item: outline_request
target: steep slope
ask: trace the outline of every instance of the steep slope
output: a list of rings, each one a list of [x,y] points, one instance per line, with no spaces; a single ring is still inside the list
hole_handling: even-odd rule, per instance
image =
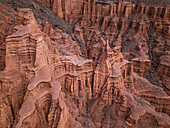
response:
[[[169,23],[170,19],[169,12],[169,5],[161,5],[156,0],[153,7],[152,1],[148,0],[144,2],[138,1],[134,2],[130,1],[114,1],[108,0],[104,1],[96,0],[29,0],[5,0],[7,1],[0,0],[0,43],[0,64],[1,68],[0,75],[0,127],[5,128],[9,127],[24,128],[28,127],[35,128],[84,128],[89,127],[100,128],[119,128],[123,127],[132,128],[166,128],[170,127],[169,66]]]

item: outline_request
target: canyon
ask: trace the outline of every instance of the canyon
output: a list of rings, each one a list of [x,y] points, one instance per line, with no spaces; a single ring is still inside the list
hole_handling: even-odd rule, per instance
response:
[[[170,26],[170,2],[167,0],[136,0],[53,0],[0,0],[0,128],[170,128]]]

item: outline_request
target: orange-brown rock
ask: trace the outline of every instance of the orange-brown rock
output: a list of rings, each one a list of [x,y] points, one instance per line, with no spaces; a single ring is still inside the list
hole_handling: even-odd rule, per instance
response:
[[[144,2],[140,0],[131,2],[126,0],[113,1],[111,0],[14,0],[16,1],[7,0],[5,1],[0,1],[0,98],[0,127],[4,128],[8,127],[21,128],[29,127],[34,128],[86,128],[91,127],[100,128],[119,128],[123,127],[132,128],[170,128],[170,117],[169,56],[169,5],[162,5],[156,0],[152,1],[148,0]]]
[[[5,68],[5,56],[6,48],[5,50],[6,45],[5,40],[8,35],[9,34],[13,33],[13,27],[14,13],[13,9],[9,8],[9,7],[4,5],[0,3],[0,10],[1,8],[0,17],[1,15],[0,22],[0,31],[1,29],[0,34],[0,70],[4,70]]]
[[[138,95],[148,101],[153,105],[155,106],[157,111],[159,112],[163,112],[168,114],[168,115],[170,114],[169,111],[170,113],[169,106],[169,100],[170,100],[169,96],[163,91],[164,90],[152,85],[146,80],[138,76],[136,77],[137,81],[135,82],[135,86],[137,95]],[[142,85],[142,89],[141,87]]]

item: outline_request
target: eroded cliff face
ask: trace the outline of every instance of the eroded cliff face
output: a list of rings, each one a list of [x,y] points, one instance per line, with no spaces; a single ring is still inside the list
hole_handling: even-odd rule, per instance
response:
[[[89,127],[100,128],[122,128],[120,127],[135,128],[151,127],[158,128],[166,128],[170,127],[170,121],[169,62],[169,5],[165,6],[156,5],[152,6],[146,3],[137,3],[125,1],[74,0],[37,0],[30,0],[30,4],[26,5],[19,1],[13,2],[9,1],[0,3],[0,17],[0,48],[0,86],[0,127],[5,128],[11,127],[18,128],[24,128],[28,127],[35,128],[84,128]],[[52,12],[58,15],[57,18]],[[23,8],[27,6],[31,8]],[[51,8],[51,10],[47,6]]]
[[[84,56],[97,61],[97,60],[101,54],[101,47],[104,47],[103,40],[109,40],[111,46],[121,43],[121,49],[122,53],[126,59],[132,61],[134,66],[134,71],[141,76],[146,78],[152,83],[158,86],[163,86],[168,94],[169,92],[169,75],[168,77],[169,71],[168,61],[169,53],[169,9],[170,11],[169,5],[155,5],[144,3],[137,3],[125,1],[110,1],[88,0],[82,1],[71,1],[70,6],[66,5],[70,1],[62,1],[61,11],[55,12],[52,6],[56,6],[56,8],[61,5],[51,3],[52,11],[56,13],[60,18],[62,18],[75,26],[73,30],[73,38],[79,43],[82,52]],[[59,15],[62,14],[62,17]]]

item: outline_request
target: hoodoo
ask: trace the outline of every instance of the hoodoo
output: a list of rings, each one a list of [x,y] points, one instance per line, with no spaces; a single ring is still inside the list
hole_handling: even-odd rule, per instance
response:
[[[170,128],[170,0],[83,0],[0,0],[0,128]]]

